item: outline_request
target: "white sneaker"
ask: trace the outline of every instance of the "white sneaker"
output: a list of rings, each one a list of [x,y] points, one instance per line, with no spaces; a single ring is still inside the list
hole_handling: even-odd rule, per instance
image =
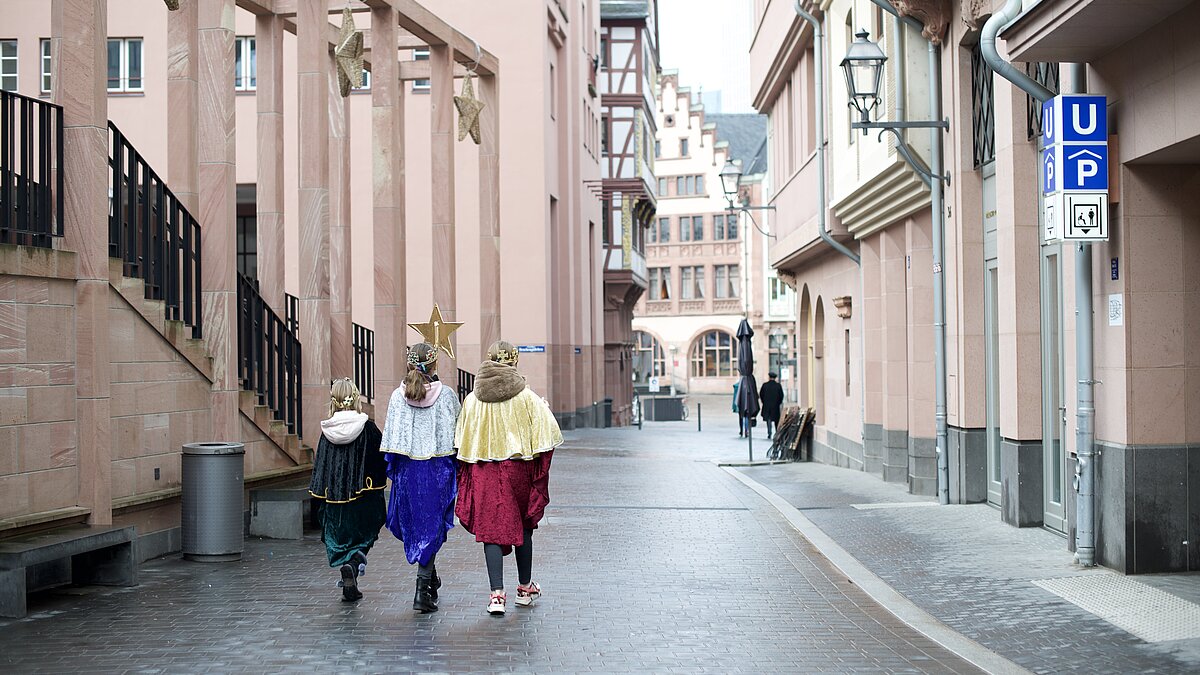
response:
[[[514,604],[523,607],[531,607],[541,594],[540,586],[535,582],[531,582],[527,586],[518,586],[517,591],[517,597]]]
[[[506,610],[506,594],[502,591],[494,591],[490,596],[489,603],[487,607],[487,613],[494,615],[503,615]]]

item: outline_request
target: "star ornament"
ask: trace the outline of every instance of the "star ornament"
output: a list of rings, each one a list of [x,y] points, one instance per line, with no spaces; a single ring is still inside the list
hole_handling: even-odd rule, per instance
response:
[[[481,143],[481,136],[479,115],[484,107],[483,102],[475,98],[472,81],[472,76],[469,71],[464,79],[460,96],[454,96],[454,103],[459,113],[458,130],[458,140],[462,141],[469,133],[476,146]]]
[[[347,97],[352,87],[362,87],[364,42],[362,33],[357,31],[350,8],[346,7],[343,12],[341,27],[335,53],[340,93],[342,97]]]
[[[450,335],[462,326],[464,322],[450,322],[443,320],[439,306],[435,303],[428,322],[422,323],[413,323],[407,324],[419,333],[425,341],[437,349],[442,349],[451,359],[456,358],[453,350],[453,346],[450,340]]]

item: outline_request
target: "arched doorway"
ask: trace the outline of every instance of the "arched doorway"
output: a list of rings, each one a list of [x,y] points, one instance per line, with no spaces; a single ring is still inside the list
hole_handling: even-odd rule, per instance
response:
[[[811,408],[814,404],[814,390],[812,376],[813,359],[812,354],[812,333],[813,335],[811,301],[807,285],[802,288],[800,299],[800,306],[798,326],[799,344],[797,352],[798,385],[801,406]]]
[[[691,369],[690,374],[692,378],[731,377],[736,375],[736,341],[732,334],[724,330],[714,329],[703,333],[694,340],[690,352]]]
[[[812,358],[813,362],[811,370],[812,375],[813,403],[816,413],[816,422],[822,425],[825,421],[824,407],[825,399],[825,361],[824,357],[825,339],[825,324],[823,300],[818,295],[813,314]]]
[[[667,374],[665,354],[662,344],[656,337],[647,332],[638,330],[633,332],[633,351],[632,364],[634,381],[635,385],[647,385],[651,377],[660,377],[660,386],[668,386],[668,383],[663,380]]]

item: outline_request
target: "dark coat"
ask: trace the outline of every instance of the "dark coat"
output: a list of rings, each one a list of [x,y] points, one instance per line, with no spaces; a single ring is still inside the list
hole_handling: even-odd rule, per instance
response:
[[[784,393],[780,384],[774,380],[769,380],[761,386],[759,397],[761,402],[763,419],[771,421],[778,422],[780,418],[781,407],[784,400]]]
[[[380,449],[382,434],[374,422],[368,420],[359,436],[349,443],[338,445],[330,442],[323,434],[318,443],[309,490],[310,494],[333,503],[345,503],[356,499],[368,490],[383,490],[387,482],[386,459]]]

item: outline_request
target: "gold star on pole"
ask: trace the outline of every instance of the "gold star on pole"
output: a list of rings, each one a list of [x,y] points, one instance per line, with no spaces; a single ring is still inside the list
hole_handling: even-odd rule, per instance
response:
[[[462,141],[469,133],[475,144],[480,145],[481,137],[479,116],[484,106],[483,102],[475,98],[472,82],[472,74],[468,71],[463,82],[461,96],[454,96],[454,103],[459,113],[458,134],[458,140]]]
[[[180,5],[180,0],[165,0],[168,11],[175,11],[179,9]]]
[[[340,92],[342,97],[347,97],[352,87],[362,87],[362,83],[364,43],[362,33],[356,31],[353,15],[349,7],[345,7],[343,12],[341,29],[335,53]]]
[[[424,323],[413,323],[407,324],[419,333],[425,341],[437,349],[441,349],[451,358],[455,358],[452,344],[449,338],[451,334],[462,326],[464,322],[448,322],[443,320],[439,306],[435,303],[428,322]]]

